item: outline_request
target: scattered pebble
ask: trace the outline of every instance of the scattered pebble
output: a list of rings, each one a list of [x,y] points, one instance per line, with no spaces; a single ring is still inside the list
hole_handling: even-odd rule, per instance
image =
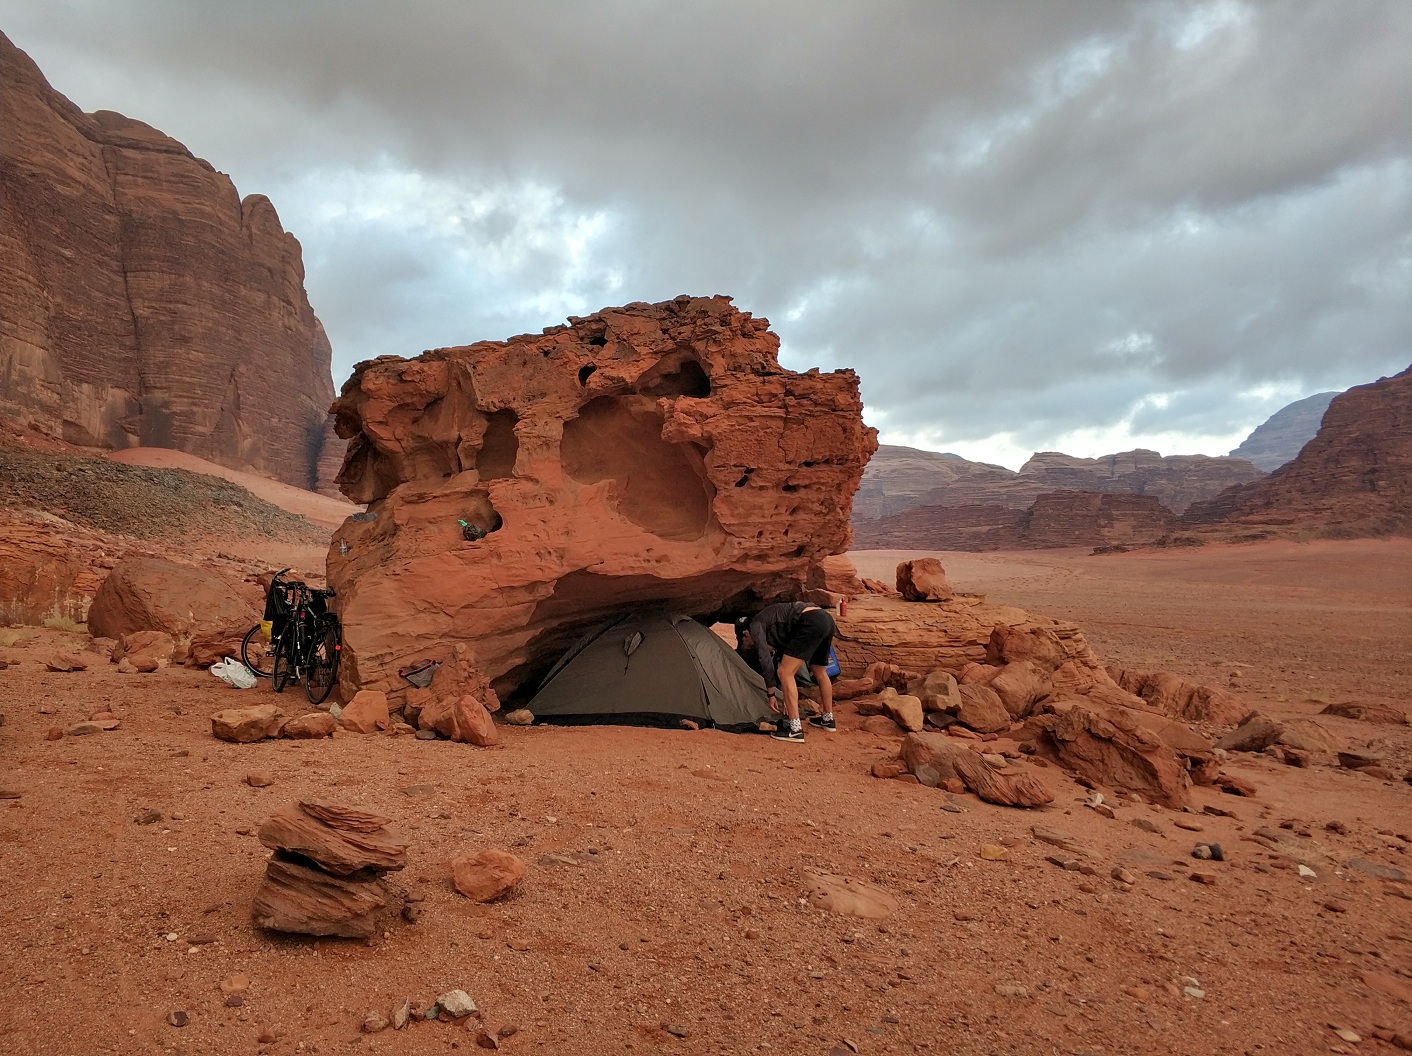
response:
[[[1174,826],[1183,830],[1196,832],[1203,831],[1204,826],[1199,822],[1187,817],[1178,817],[1173,820]]]
[[[180,1028],[185,1026],[189,1023],[189,1018],[186,1012],[181,1010],[176,1010],[169,1013],[167,1017],[167,1022],[172,1026]]]
[[[459,1019],[477,1012],[477,1005],[464,990],[456,989],[442,994],[437,997],[434,1007],[439,1008],[452,1018]]]
[[[252,787],[260,788],[271,786],[274,782],[273,778],[267,773],[260,771],[248,773],[245,779],[245,783]]]
[[[1137,875],[1125,868],[1119,866],[1115,866],[1110,873],[1111,878],[1124,884],[1130,886],[1136,884],[1137,880]]]
[[[1132,820],[1132,825],[1144,831],[1155,834],[1160,834],[1160,829],[1152,820],[1145,818],[1136,818]]]
[[[662,1024],[662,1029],[676,1038],[683,1039],[689,1036],[687,1028],[678,1025],[668,1024]]]
[[[370,1010],[364,1014],[360,1027],[361,1031],[369,1034],[381,1032],[389,1026],[388,1020],[379,1012]]]
[[[980,846],[978,853],[980,858],[989,861],[1007,861],[1011,858],[1008,849],[1000,845],[987,843]]]
[[[1003,997],[1024,999],[1029,997],[1029,992],[1027,988],[1021,985],[1007,984],[996,984],[993,991],[999,996]]]

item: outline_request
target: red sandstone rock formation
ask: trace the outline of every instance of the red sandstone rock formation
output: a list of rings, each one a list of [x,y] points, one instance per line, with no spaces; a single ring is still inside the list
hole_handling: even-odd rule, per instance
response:
[[[1235,531],[1250,535],[1316,535],[1334,537],[1360,537],[1412,533],[1412,367],[1395,376],[1350,389],[1332,399],[1318,432],[1294,460],[1262,480],[1230,488],[1212,500],[1192,505],[1183,520],[1189,526],[1225,535]]]
[[[611,309],[535,335],[428,352],[411,361],[389,356],[360,365],[334,405],[339,434],[351,442],[338,482],[345,495],[370,509],[338,530],[327,564],[345,626],[344,687],[405,691],[397,668],[425,657],[445,661],[430,689],[443,700],[469,693],[487,708],[544,670],[583,630],[621,608],[660,602],[694,615],[726,614],[802,591],[831,577],[822,560],[848,549],[850,500],[877,440],[863,424],[856,376],[850,371],[797,374],[778,366],[778,340],[765,321],[735,310],[727,298],[683,298]]]
[[[329,344],[305,296],[300,244],[283,230],[270,200],[255,194],[240,200],[230,179],[157,130],[113,112],[83,113],[49,85],[33,62],[0,33],[0,90],[4,99],[4,149],[0,156],[0,412],[12,423],[82,446],[120,449],[140,445],[175,448],[235,467],[251,466],[299,487],[315,487],[319,465],[337,459],[342,445],[324,452],[326,412],[333,395]]]
[[[878,520],[853,522],[857,549],[923,549],[976,551],[1140,545],[1171,531],[1179,520],[1155,498],[1149,496],[1070,491],[1043,493],[1027,508],[1019,510],[998,505],[918,506]]]
[[[1015,522],[997,511],[1026,509],[1046,492],[1067,491],[1141,495],[1156,499],[1168,510],[1180,513],[1193,501],[1212,497],[1228,486],[1259,478],[1262,471],[1243,459],[1200,456],[1164,456],[1149,450],[1136,450],[1094,459],[1078,458],[1056,452],[1037,452],[1017,473],[1000,466],[970,462],[957,456],[883,445],[867,467],[853,513],[860,540],[872,535],[872,522],[920,507],[964,508],[971,510],[954,527],[1009,526]]]

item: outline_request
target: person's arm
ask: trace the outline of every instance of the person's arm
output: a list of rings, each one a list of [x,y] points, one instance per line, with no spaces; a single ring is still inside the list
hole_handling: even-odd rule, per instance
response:
[[[774,656],[768,644],[766,622],[757,616],[750,626],[750,632],[755,645],[761,673],[769,690],[778,691],[780,687]]]

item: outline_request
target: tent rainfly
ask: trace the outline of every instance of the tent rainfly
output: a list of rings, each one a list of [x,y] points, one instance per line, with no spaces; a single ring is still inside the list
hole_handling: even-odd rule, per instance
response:
[[[659,724],[684,718],[725,729],[750,730],[775,718],[768,705],[764,681],[716,633],[687,616],[656,613],[630,613],[610,619],[581,638],[550,671],[527,707],[537,718],[552,721],[644,724]]]

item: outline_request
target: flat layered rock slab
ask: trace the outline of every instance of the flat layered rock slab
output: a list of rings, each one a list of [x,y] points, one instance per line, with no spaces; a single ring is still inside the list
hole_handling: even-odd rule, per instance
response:
[[[326,804],[312,803],[313,813],[302,804],[290,805],[280,809],[262,824],[258,834],[261,843],[267,847],[303,856],[330,873],[345,876],[363,869],[396,870],[405,867],[407,841],[385,824],[373,829],[368,828],[375,815]],[[330,817],[340,825],[352,825],[361,827],[336,827],[324,819]]]

